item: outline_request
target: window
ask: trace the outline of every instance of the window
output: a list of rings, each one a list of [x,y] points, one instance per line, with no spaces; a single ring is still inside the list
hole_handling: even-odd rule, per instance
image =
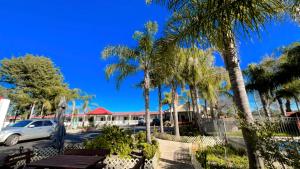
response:
[[[52,126],[53,125],[51,121],[44,121],[44,126]]]
[[[124,120],[128,120],[128,117],[124,117]]]
[[[101,117],[100,121],[104,121],[104,117]]]
[[[35,126],[33,127],[39,127],[43,126],[43,121],[37,121],[30,124],[33,125]]]
[[[112,121],[115,121],[115,117],[112,117]]]
[[[82,122],[83,120],[82,116],[81,118],[80,116],[78,119],[79,122]]]
[[[11,127],[24,127],[33,121],[29,120],[23,120],[25,121],[20,121],[12,125]]]
[[[138,120],[138,118],[139,117],[135,116],[134,115],[133,120]]]

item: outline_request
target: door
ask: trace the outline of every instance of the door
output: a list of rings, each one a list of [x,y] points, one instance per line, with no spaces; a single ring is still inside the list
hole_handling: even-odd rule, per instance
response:
[[[44,133],[43,132],[43,121],[36,121],[32,123],[29,125],[34,127],[29,128],[29,130],[31,134],[30,133],[31,137],[31,138],[28,139],[40,138],[43,137]]]
[[[43,132],[43,137],[49,137],[53,134],[54,130],[54,124],[49,120],[45,120],[43,124],[43,130],[42,128]]]

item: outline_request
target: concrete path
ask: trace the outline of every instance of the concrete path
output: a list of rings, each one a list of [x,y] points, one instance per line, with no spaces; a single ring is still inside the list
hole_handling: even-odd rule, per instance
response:
[[[184,143],[171,141],[158,139],[156,140],[159,142],[160,156],[159,169],[194,169],[191,164],[191,160],[190,153],[191,143]]]

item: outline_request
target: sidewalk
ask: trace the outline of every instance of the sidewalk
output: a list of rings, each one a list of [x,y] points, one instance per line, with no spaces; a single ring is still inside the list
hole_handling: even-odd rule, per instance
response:
[[[191,143],[184,143],[171,141],[158,139],[157,140],[159,143],[159,147],[161,155],[160,156],[159,169],[179,169],[177,168],[184,169],[194,169],[193,166],[189,165],[191,164],[191,160],[190,153]]]

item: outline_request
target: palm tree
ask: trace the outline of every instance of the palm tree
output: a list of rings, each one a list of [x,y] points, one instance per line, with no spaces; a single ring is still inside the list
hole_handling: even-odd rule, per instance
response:
[[[45,113],[46,115],[48,111],[52,109],[52,106],[49,100],[45,99],[43,100],[42,101],[41,116],[43,119],[45,115]]]
[[[295,100],[295,103],[297,107],[298,111],[300,111],[298,102],[299,104],[300,88],[300,80],[295,80],[293,81],[283,85],[282,88],[279,89],[275,91],[276,95],[276,99],[277,98],[281,99],[282,98],[286,99],[286,110],[287,112],[291,112],[292,111],[290,105],[290,100],[293,99]]]
[[[160,116],[160,132],[163,133],[164,133],[163,119],[163,113],[162,108],[163,104],[162,95],[162,87],[166,79],[167,74],[166,76],[165,65],[165,58],[162,56],[161,56],[159,52],[155,51],[153,57],[152,55],[151,63],[153,70],[150,74],[151,82],[152,87],[158,89],[158,108]]]
[[[167,62],[163,63],[167,66],[165,66],[166,70],[165,69],[166,75],[166,84],[170,86],[171,90],[171,96],[172,108],[174,115],[174,121],[175,135],[176,139],[179,139],[180,135],[179,128],[178,116],[177,107],[178,100],[177,87],[179,86],[183,86],[184,81],[183,78],[183,73],[182,73],[184,69],[186,55],[184,49],[180,48],[177,46],[169,46],[168,49],[164,50],[165,53],[160,56],[168,58]]]
[[[217,109],[218,105],[217,106],[219,96],[224,94],[227,95],[229,88],[230,90],[230,85],[228,73],[224,68],[218,67],[212,67],[206,71],[203,77],[203,79],[199,85],[200,90],[198,91],[201,91],[201,95],[209,102],[211,115],[214,119],[216,116],[214,110]]]
[[[151,143],[150,123],[149,104],[150,75],[152,70],[151,63],[151,59],[153,55],[154,49],[153,47],[155,34],[157,33],[158,27],[156,22],[149,21],[145,25],[145,29],[143,32],[137,31],[134,33],[133,38],[138,41],[138,45],[134,48],[130,48],[126,46],[109,46],[105,48],[102,52],[102,58],[106,59],[111,56],[117,56],[118,60],[116,63],[110,64],[106,67],[105,72],[108,79],[114,74],[112,73],[117,73],[116,80],[117,84],[117,88],[119,88],[121,82],[128,76],[134,74],[139,71],[141,71],[144,73],[143,82],[144,80],[143,86],[145,103],[146,123],[147,142]]]
[[[260,64],[249,64],[246,70],[244,70],[244,74],[245,74],[247,78],[247,82],[246,87],[249,92],[257,91],[260,97],[264,112],[266,117],[269,118],[271,117],[270,109],[269,107],[271,103],[272,99],[272,94],[275,89],[277,85],[277,84],[274,83],[274,77],[278,68],[278,66],[279,62],[273,58],[269,57],[267,57],[261,61]]]
[[[192,113],[191,110],[191,106],[192,100],[191,102],[192,98],[191,95],[191,91],[187,89],[182,89],[180,95],[178,97],[179,102],[183,102],[187,107],[188,111],[188,114],[189,122],[192,122],[193,113],[195,112],[195,108],[193,104],[192,105]]]
[[[174,123],[173,113],[172,106],[172,99],[171,92],[166,92],[162,95],[164,95],[164,99],[162,100],[162,104],[164,105],[168,105],[170,114],[170,121],[172,126]]]
[[[159,3],[166,4],[170,10],[175,11],[169,23],[169,40],[165,43],[175,43],[184,39],[193,40],[199,40],[204,43],[208,42],[219,50],[223,57],[227,71],[228,70],[235,99],[235,102],[238,108],[240,117],[245,120],[246,124],[252,124],[254,121],[251,112],[242,74],[239,63],[236,46],[236,30],[241,30],[247,34],[250,30],[258,33],[260,29],[265,22],[284,10],[284,1],[280,0],[271,0],[263,1],[259,0],[227,1],[205,0],[197,1],[184,1],[162,0],[147,0],[148,3],[152,1]],[[259,168],[259,158],[255,150],[255,145],[256,133],[244,127],[242,129],[247,149],[250,169]]]
[[[206,71],[211,68],[213,63],[213,53],[212,55],[213,50],[211,49],[204,50],[200,49],[195,46],[193,46],[193,47],[185,49],[183,49],[184,51],[186,61],[185,62],[185,66],[182,77],[183,76],[185,81],[189,86],[191,95],[193,108],[196,113],[200,115],[200,110],[198,105],[199,93],[198,87],[200,83],[207,79],[204,78]]]

